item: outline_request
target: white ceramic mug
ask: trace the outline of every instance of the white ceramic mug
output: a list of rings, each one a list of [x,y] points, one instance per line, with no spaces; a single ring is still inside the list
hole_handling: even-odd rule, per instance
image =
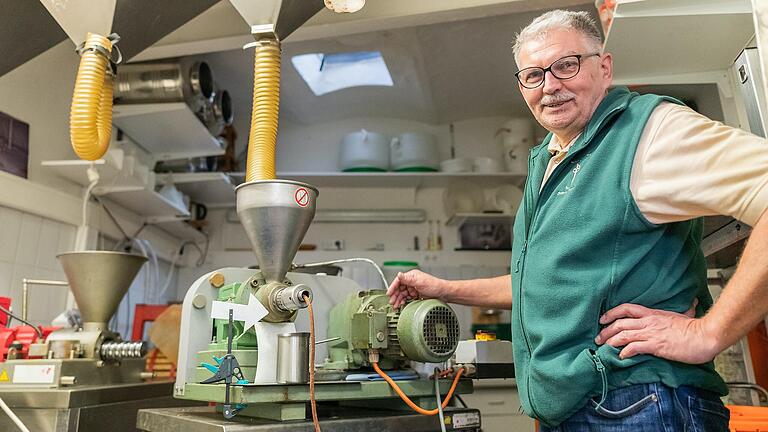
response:
[[[524,143],[509,142],[504,144],[503,152],[504,161],[507,169],[510,173],[517,175],[526,175],[528,166],[528,156],[529,146]]]

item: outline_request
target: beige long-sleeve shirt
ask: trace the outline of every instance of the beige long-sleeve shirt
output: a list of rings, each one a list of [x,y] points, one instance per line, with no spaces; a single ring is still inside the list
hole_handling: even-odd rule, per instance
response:
[[[730,127],[699,114],[685,106],[664,102],[653,111],[642,133],[634,159],[630,183],[631,192],[640,210],[649,221],[657,224],[674,222],[703,216],[728,215],[753,226],[768,207],[768,141],[737,128]],[[562,161],[575,140],[562,147],[554,136],[548,148],[553,155],[546,170],[543,185],[557,165]]]

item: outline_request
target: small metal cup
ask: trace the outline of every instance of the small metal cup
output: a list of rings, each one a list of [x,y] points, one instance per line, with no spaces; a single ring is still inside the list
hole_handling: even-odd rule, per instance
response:
[[[309,380],[309,347],[310,333],[306,332],[298,332],[296,333],[286,333],[278,335],[277,344],[277,382],[281,384],[306,384]]]

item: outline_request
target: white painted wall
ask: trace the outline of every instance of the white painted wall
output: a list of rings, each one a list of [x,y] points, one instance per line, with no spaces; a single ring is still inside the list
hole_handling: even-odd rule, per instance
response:
[[[73,249],[75,234],[75,226],[0,206],[0,280],[0,296],[12,297],[12,308],[16,313],[21,314],[21,279],[26,278],[57,280],[65,280],[64,274],[56,258],[56,254]],[[28,319],[35,323],[48,323],[64,308],[67,292],[66,288],[51,286],[30,286]]]
[[[74,45],[70,40],[65,40],[0,78],[0,110],[30,125],[30,135],[28,175],[30,180],[72,193],[79,193],[79,187],[61,180],[39,165],[42,160],[73,159],[75,155],[69,143],[69,113],[79,57],[74,51]]]

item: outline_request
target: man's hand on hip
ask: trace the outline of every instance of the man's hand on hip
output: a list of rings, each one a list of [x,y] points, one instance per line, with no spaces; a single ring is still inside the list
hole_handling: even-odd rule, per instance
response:
[[[399,273],[390,285],[386,293],[390,298],[390,302],[396,309],[404,305],[406,301],[421,298],[442,298],[444,294],[443,291],[443,280],[418,270],[412,270],[405,273]]]
[[[619,358],[625,359],[640,354],[649,354],[658,357],[690,364],[699,364],[711,361],[718,352],[714,336],[708,333],[701,319],[695,318],[695,304],[684,314],[648,308],[634,304],[623,304],[608,311],[600,319],[601,324],[610,324],[602,330],[595,340],[596,344],[605,344],[622,349]]]

